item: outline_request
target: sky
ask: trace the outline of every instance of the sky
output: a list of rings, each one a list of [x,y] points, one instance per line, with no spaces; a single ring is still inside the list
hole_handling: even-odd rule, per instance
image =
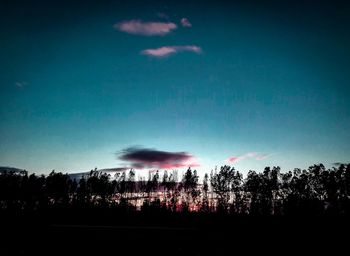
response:
[[[323,163],[330,168],[334,162],[350,162],[350,100],[350,4],[342,1],[208,1],[17,1],[0,1],[0,166],[11,166],[45,174],[53,170],[68,172],[86,171],[95,168],[116,168],[131,167],[142,170],[155,169],[175,169],[184,170],[189,166],[204,173],[226,163],[245,173],[249,170],[262,171],[265,166],[281,166],[282,170],[289,171],[296,167],[305,168],[316,163]]]

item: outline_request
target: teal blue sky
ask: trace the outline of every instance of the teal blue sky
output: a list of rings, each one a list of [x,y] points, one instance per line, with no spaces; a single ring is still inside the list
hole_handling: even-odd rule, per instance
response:
[[[131,163],[119,160],[115,153],[132,146],[136,146],[172,152],[187,152],[195,157],[201,171],[209,171],[217,165],[227,164],[230,157],[238,158],[232,164],[244,172],[250,169],[261,171],[265,166],[281,166],[285,171],[321,162],[331,167],[334,162],[349,162],[350,150],[350,69],[350,5],[342,1],[233,1],[229,3],[222,1],[0,1],[0,20],[1,28],[0,51],[0,165],[17,167],[41,173],[47,173],[52,170],[73,172],[97,168],[124,167]],[[144,25],[150,22],[176,25],[176,29],[161,35],[146,35],[141,31],[130,33],[120,27],[133,21]],[[164,56],[151,56],[144,51],[168,47],[177,52]],[[183,17],[192,25],[180,24]]]

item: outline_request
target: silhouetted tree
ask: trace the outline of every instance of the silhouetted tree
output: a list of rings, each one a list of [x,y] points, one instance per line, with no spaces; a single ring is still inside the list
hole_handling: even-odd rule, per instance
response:
[[[202,186],[203,194],[202,192],[203,196],[201,208],[202,213],[203,212],[208,212],[210,211],[209,204],[209,194],[208,196],[209,188],[209,183],[208,185],[209,179],[208,174],[205,174],[203,180],[203,188]]]
[[[205,173],[202,186],[198,183],[199,179],[196,170],[187,169],[179,183],[176,170],[169,174],[166,170],[160,183],[159,171],[150,174],[147,181],[141,177],[136,182],[134,170],[130,170],[127,176],[125,171],[112,177],[108,174],[94,170],[77,181],[70,179],[69,175],[53,171],[46,176],[38,176],[24,172],[5,171],[0,173],[0,211],[35,211],[49,209],[66,208],[87,209],[112,208],[124,211],[134,211],[137,205],[142,204],[141,210],[154,212],[199,210],[203,213],[215,210],[210,207],[215,202],[216,211],[244,215],[333,215],[350,215],[350,165],[343,164],[331,169],[327,169],[321,164],[311,166],[306,170],[297,169],[287,172],[281,172],[279,167],[266,167],[262,173],[250,171],[244,180],[243,175],[230,166],[222,166],[219,172],[211,172],[210,179]]]
[[[188,168],[184,175],[182,179],[182,188],[184,193],[183,202],[182,204],[185,211],[189,210],[186,208],[191,207],[198,207],[198,199],[200,195],[200,190],[198,187],[198,183],[199,177],[197,174],[196,170],[192,171],[191,168]]]
[[[213,189],[214,193],[218,195],[218,203],[217,207],[219,212],[226,212],[228,208],[228,204],[230,199],[230,193],[232,189],[232,183],[234,179],[235,175],[235,171],[234,167],[230,168],[232,167],[226,165],[221,167],[219,172],[212,173],[210,178],[211,186]]]
[[[54,205],[67,205],[69,201],[69,189],[70,191],[69,182],[69,176],[61,173],[57,173],[53,170],[46,178],[46,182],[45,186],[46,190],[46,193],[48,197],[51,201],[50,203]]]
[[[234,197],[230,210],[231,213],[236,214],[242,214],[246,212],[246,206],[245,208],[246,201],[246,197],[245,199],[242,186],[243,184],[243,176],[240,172],[236,171],[233,173],[232,186],[231,188],[234,195]]]

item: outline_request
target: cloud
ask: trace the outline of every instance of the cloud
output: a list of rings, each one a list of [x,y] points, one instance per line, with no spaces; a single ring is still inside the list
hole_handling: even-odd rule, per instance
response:
[[[28,83],[24,81],[19,81],[15,83],[15,86],[18,88],[22,88],[27,85],[28,85]]]
[[[232,163],[236,163],[241,161],[242,160],[246,158],[244,156],[238,157],[233,157],[235,156],[231,157],[228,159],[228,162]]]
[[[192,27],[192,25],[187,18],[182,18],[181,21],[181,25],[184,27]]]
[[[141,54],[156,57],[164,57],[168,56],[177,52],[174,48],[175,47],[160,47],[162,48],[152,49],[147,49],[142,51]]]
[[[159,13],[158,11],[157,16],[162,19],[167,19],[168,21],[169,17],[166,13],[160,12]]]
[[[257,155],[256,154],[255,159],[260,161],[263,160],[264,160],[270,157],[272,155],[267,154],[263,154],[261,155]]]
[[[189,52],[193,52],[199,54],[203,51],[202,50],[200,47],[193,45],[189,45],[187,46],[166,46],[154,49],[147,49],[142,51],[141,54],[159,58],[166,57],[177,53],[186,51]]]
[[[140,169],[148,168],[163,169],[185,168],[190,167],[198,167],[199,164],[194,156],[189,154],[185,152],[171,152],[163,151],[152,149],[144,148],[132,147],[123,150],[117,154],[119,159],[125,161],[129,162],[133,168]]]
[[[248,159],[252,159],[252,158],[258,161],[264,160],[270,157],[273,154],[259,154],[256,152],[250,152],[240,156],[234,156],[230,157],[227,161],[230,163],[237,163],[243,160]]]
[[[169,33],[177,28],[177,25],[173,23],[169,22],[143,22],[139,20],[132,20],[128,21],[125,21],[115,24],[114,27],[116,29],[123,32],[135,35],[150,36],[163,36]]]

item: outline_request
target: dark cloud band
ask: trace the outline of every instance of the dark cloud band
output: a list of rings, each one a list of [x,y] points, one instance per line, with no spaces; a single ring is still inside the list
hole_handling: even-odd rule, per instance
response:
[[[170,169],[174,168],[191,167],[198,166],[198,162],[197,164],[194,156],[185,152],[172,152],[162,151],[154,149],[133,147],[122,150],[117,156],[120,160],[129,162],[133,168],[143,169],[144,168]]]

